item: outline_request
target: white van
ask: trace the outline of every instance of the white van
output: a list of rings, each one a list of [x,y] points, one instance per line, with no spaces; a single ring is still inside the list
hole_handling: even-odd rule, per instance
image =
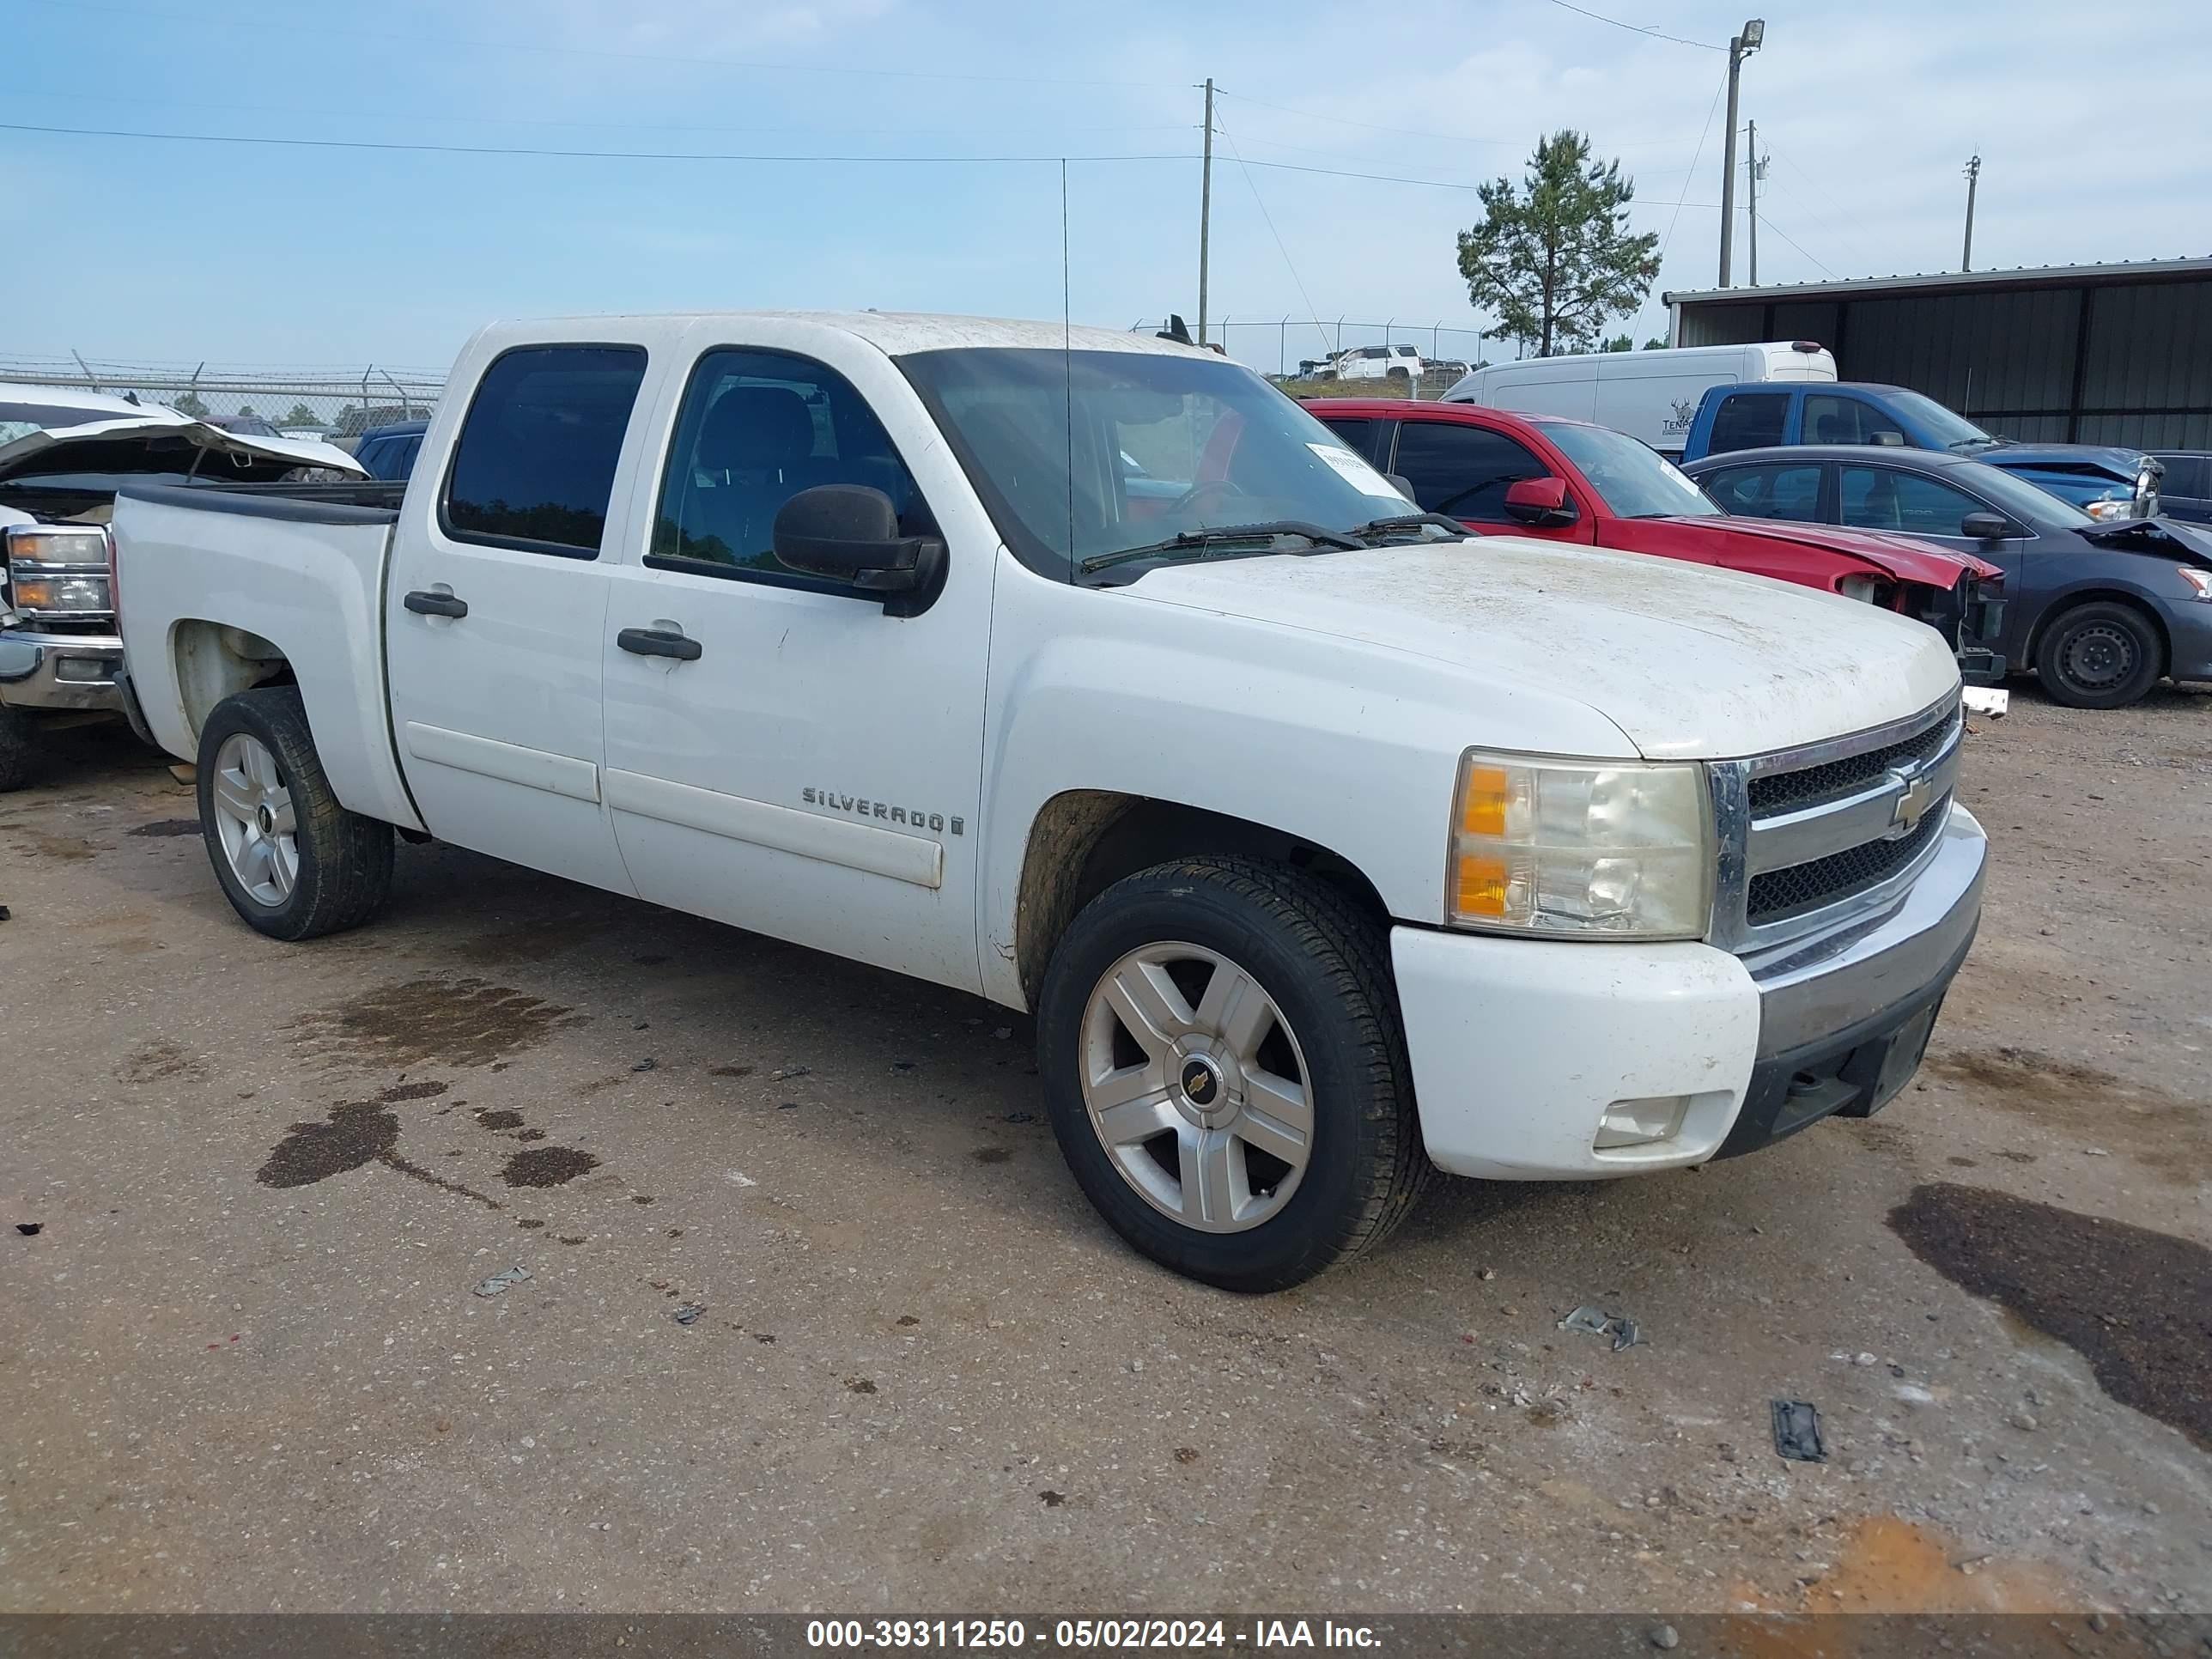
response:
[[[1450,387],[1443,399],[1531,414],[1550,414],[1592,422],[1637,438],[1665,455],[1679,458],[1700,399],[1709,386],[1760,381],[1835,381],[1838,376],[1833,355],[1814,341],[1798,341],[1560,356],[1495,364],[1471,371]]]

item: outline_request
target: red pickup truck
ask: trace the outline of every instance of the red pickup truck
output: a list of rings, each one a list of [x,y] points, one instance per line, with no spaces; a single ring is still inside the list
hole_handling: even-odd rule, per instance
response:
[[[1475,532],[1558,539],[1718,566],[1822,588],[1923,619],[1952,641],[1968,683],[1995,684],[2002,678],[2005,659],[1994,647],[2002,621],[2001,569],[1985,561],[1903,535],[1726,515],[1682,473],[1640,441],[1609,429],[1572,419],[1521,415],[1471,405],[1399,399],[1309,399],[1304,406],[1380,470],[1406,481],[1420,508],[1456,520]]]

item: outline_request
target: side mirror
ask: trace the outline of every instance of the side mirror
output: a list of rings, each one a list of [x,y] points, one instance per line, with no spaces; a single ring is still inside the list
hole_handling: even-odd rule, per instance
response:
[[[1387,480],[1408,501],[1418,505],[1414,487],[1410,480],[1401,475],[1389,474],[1385,476]]]
[[[1507,515],[1517,522],[1534,526],[1554,526],[1573,522],[1575,512],[1568,501],[1565,480],[1555,476],[1518,480],[1508,487],[1503,506]]]
[[[935,538],[900,536],[895,505],[883,491],[866,486],[828,483],[800,490],[781,507],[772,526],[772,545],[777,559],[791,569],[884,596],[886,614],[909,617],[927,607],[943,585],[945,562],[944,543]]]
[[[1983,542],[2003,539],[2013,532],[2013,526],[2002,514],[1988,511],[1978,511],[1965,514],[1960,525],[1960,534],[1964,537]]]
[[[1898,447],[1905,447],[1905,440],[1902,432],[1893,429],[1879,429],[1870,434],[1866,441],[1875,446]]]

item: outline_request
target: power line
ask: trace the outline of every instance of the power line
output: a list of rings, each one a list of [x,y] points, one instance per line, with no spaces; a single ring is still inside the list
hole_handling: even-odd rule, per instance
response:
[[[1216,123],[1229,145],[1265,222],[1292,277],[1309,308],[1310,316],[1314,316],[1314,324],[1325,345],[1328,344],[1328,336],[1321,328],[1315,306],[1259,191],[1239,148],[1224,123],[1220,122],[1217,112]]]
[[[1188,161],[1199,158],[1182,152],[1101,154],[1062,156],[1050,154],[909,155],[790,154],[569,149],[529,146],[468,145],[416,141],[393,141],[151,131],[0,122],[0,131],[165,143],[265,146],[316,149],[554,159],[799,164],[1006,164],[1067,161],[1091,163]],[[1283,172],[1472,192],[1482,188],[1480,184],[1240,158],[1242,165]]]
[[[40,0],[43,3],[73,13],[94,11],[138,20],[188,23],[195,31],[210,27],[248,29],[259,39],[279,33],[386,41],[419,49],[426,46],[523,52],[600,60],[612,59],[676,64],[696,68],[732,68],[798,74],[969,82],[1160,88],[1175,82],[1015,74],[866,68],[627,51],[605,46],[578,47],[521,40],[491,40],[416,35],[393,32],[324,26],[276,27],[264,17],[232,18],[216,10],[197,9],[190,13],[96,4],[93,0]]]
[[[1379,125],[1319,112],[1297,109],[1217,88],[1217,96],[1309,119],[1323,121],[1374,131],[1470,144],[1516,148],[1522,141],[1462,135]]]
[[[1702,157],[1702,150],[1727,81],[1724,76],[1711,100],[1690,167],[1686,174],[1681,193],[1679,197],[1665,236],[1662,240],[1660,258],[1662,265],[1682,209]]]
[[[793,132],[791,122],[749,125],[586,121],[483,115],[459,115],[390,109],[337,109],[325,106],[243,104],[173,99],[105,88],[108,106],[161,106],[230,113],[274,114],[325,121],[371,121],[610,131],[738,133]],[[835,130],[841,134],[946,133],[989,131],[995,128],[974,125],[926,125],[907,123],[882,126],[857,126],[839,123]],[[1061,128],[1061,131],[1076,133],[1191,131],[1197,124],[1185,123],[1113,124]],[[82,108],[82,94],[12,94],[12,101],[62,102]]]
[[[1070,155],[1037,154],[866,155],[575,149],[518,146],[479,146],[411,142],[159,132],[0,123],[0,131],[189,143],[253,145],[330,149],[568,159],[775,163],[858,164],[880,162],[964,164],[1146,161],[1179,161],[1194,159],[1182,153]]]
[[[1758,219],[1786,243],[1832,279],[1837,274],[1806,250],[1764,213],[1760,213]]]
[[[1849,216],[1832,195],[1818,179],[1796,164],[1787,149],[1778,153],[1781,158],[1793,173],[1813,187],[1840,220]],[[1863,266],[1871,266],[1855,239],[1847,236],[1842,239],[1846,242],[1846,250]],[[1771,156],[1778,154],[1771,149],[1767,153]]]
[[[1725,52],[1727,48],[1710,43],[1700,42],[1669,34],[1645,27],[1626,22],[1590,10],[1565,0],[1548,0],[1550,3],[1586,18],[1619,28],[1668,42],[1717,52]]]
[[[1306,119],[1329,123],[1392,135],[1413,137],[1468,144],[1517,149],[1525,140],[1471,136],[1380,125],[1317,111],[1296,108],[1227,91],[1217,86],[1217,98],[1233,98],[1243,103]],[[1622,151],[1670,145],[1679,141],[1672,139],[1641,138],[1608,146],[1613,150]]]

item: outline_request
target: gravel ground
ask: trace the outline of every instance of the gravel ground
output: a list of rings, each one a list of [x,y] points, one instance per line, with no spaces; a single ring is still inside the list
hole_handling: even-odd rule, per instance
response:
[[[440,848],[404,848],[393,911],[358,934],[286,948],[239,926],[210,875],[185,788],[119,735],[76,736],[42,785],[0,802],[0,991],[9,1085],[0,1097],[0,1610],[1094,1610],[2117,1609],[2212,1609],[2206,1247],[2212,1240],[2212,699],[2166,690],[2118,715],[2060,711],[2027,691],[1972,738],[1965,792],[1996,844],[1984,926],[1915,1086],[1872,1121],[1826,1124],[1751,1159],[1616,1184],[1517,1188],[1449,1181],[1384,1251],[1286,1296],[1242,1300],[1172,1279],[1129,1255],[1079,1200],[1041,1119],[1026,1023],[976,1001]],[[1828,1461],[1784,1462],[1769,1438],[1773,1398],[1818,1405]],[[1583,1303],[1632,1316],[1644,1340],[1624,1352],[1556,1325]]]

